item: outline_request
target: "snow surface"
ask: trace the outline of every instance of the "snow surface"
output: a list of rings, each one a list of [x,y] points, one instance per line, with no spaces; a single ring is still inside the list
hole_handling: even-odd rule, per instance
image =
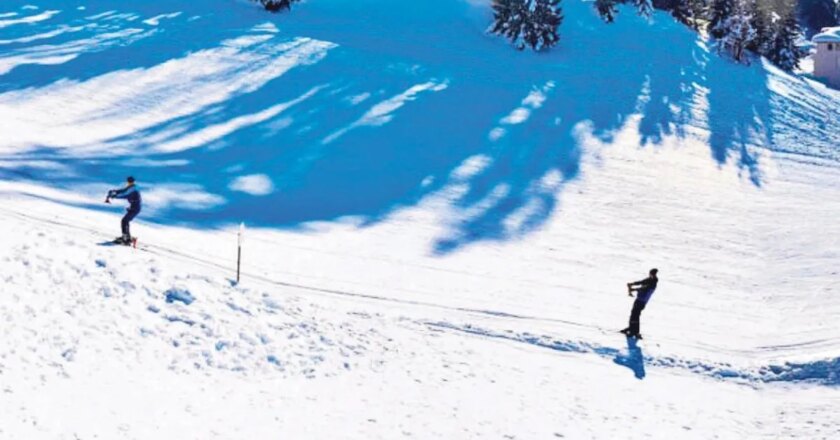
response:
[[[0,29],[0,323],[0,439],[443,438],[837,438],[840,424],[840,280],[840,93],[766,65],[737,66],[710,53],[705,42],[660,13],[649,23],[626,11],[614,25],[602,25],[588,3],[565,2],[560,46],[546,54],[519,53],[502,39],[484,35],[490,14],[485,2],[448,0],[409,2],[319,0],[305,3],[289,14],[270,15],[247,2],[139,2],[129,5],[91,0],[35,4],[3,2],[0,19],[15,22]],[[117,234],[121,205],[103,205],[104,192],[130,173],[140,179],[145,208],[133,226],[140,249],[106,245]],[[643,317],[645,340],[637,345],[619,336],[631,304],[623,285],[658,266],[661,283]],[[243,249],[243,282],[234,284],[238,222],[249,225]]]

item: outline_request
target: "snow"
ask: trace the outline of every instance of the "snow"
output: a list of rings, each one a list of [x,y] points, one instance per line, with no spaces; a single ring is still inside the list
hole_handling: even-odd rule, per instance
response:
[[[262,174],[254,174],[256,175],[240,176],[231,181],[230,188],[234,190],[254,195],[266,195],[271,193],[274,188],[273,184],[269,176]]]
[[[44,20],[0,29],[7,69],[0,77],[0,388],[0,438],[51,439],[409,438],[834,438],[840,435],[840,336],[837,268],[840,264],[840,113],[840,93],[762,63],[740,67],[709,52],[705,42],[660,13],[650,23],[626,11],[614,25],[602,25],[588,2],[565,2],[560,46],[545,54],[518,53],[504,40],[483,34],[489,18],[486,2],[434,0],[384,8],[385,0],[306,2],[290,14],[272,15],[242,2],[140,2],[115,9],[112,1],[50,2],[61,13]],[[132,227],[139,249],[111,245],[124,205],[103,203],[103,194],[130,174],[137,176],[145,207]],[[642,318],[643,341],[637,344],[620,336],[632,303],[623,286],[656,266],[661,282]],[[248,225],[242,251],[242,281],[235,283],[239,222]],[[613,48],[594,58],[582,40]],[[30,16],[14,2],[3,9]]]
[[[829,28],[823,28],[820,33],[816,34],[811,40],[815,43],[828,43],[832,42],[836,43],[840,43],[840,27],[831,27]]]
[[[3,28],[15,25],[22,24],[29,24],[36,23],[42,21],[48,20],[60,12],[56,10],[49,10],[38,14],[32,15],[23,16],[19,18],[11,18],[0,20],[0,28]],[[9,17],[14,17],[17,15],[6,15]]]
[[[364,126],[379,126],[388,123],[393,117],[393,113],[402,107],[408,102],[415,100],[417,95],[427,91],[438,92],[447,88],[447,83],[435,83],[434,81],[415,85],[401,93],[376,104],[369,109],[362,117],[348,126],[341,129],[331,134],[323,139],[322,143],[327,144],[333,142],[351,130]]]
[[[161,20],[166,19],[176,18],[181,15],[181,12],[173,12],[175,13],[161,14],[156,16],[149,19],[143,20],[143,24],[144,23],[151,26],[156,26],[160,24]]]
[[[540,108],[547,98],[546,95],[554,86],[553,82],[549,81],[540,89],[532,90],[522,101],[521,106],[516,108],[509,114],[500,120],[501,125],[492,129],[487,137],[492,141],[497,141],[507,132],[504,126],[509,125],[517,125],[525,122],[531,117],[531,112]]]

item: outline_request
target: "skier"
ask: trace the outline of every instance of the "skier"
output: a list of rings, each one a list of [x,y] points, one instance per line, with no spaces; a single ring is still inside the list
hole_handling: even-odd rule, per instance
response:
[[[119,199],[125,199],[129,202],[129,206],[126,210],[126,212],[121,221],[122,236],[114,240],[115,243],[127,245],[132,244],[132,238],[130,234],[130,222],[138,215],[141,210],[141,198],[140,193],[135,183],[134,177],[130,176],[126,178],[127,185],[123,188],[109,191],[105,202],[110,204],[110,199],[114,198]]]
[[[640,332],[640,316],[647,303],[657,287],[658,279],[657,275],[658,269],[654,268],[649,271],[649,276],[645,279],[627,284],[628,290],[628,295],[632,297],[634,291],[638,292],[632,308],[629,321],[629,326],[620,332],[630,337],[634,337],[638,339],[642,339]]]

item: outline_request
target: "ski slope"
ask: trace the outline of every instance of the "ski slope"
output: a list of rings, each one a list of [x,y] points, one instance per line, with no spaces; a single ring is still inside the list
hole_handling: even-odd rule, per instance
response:
[[[270,15],[243,0],[201,2],[162,1],[123,6],[103,1],[5,2],[0,8],[0,315],[0,439],[153,438],[697,438],[834,438],[840,435],[840,326],[840,276],[840,92],[758,62],[746,68],[718,58],[712,46],[660,13],[649,23],[623,8],[615,25],[602,25],[589,3],[566,1],[560,46],[545,54],[520,53],[483,32],[491,16],[485,1],[447,0],[412,2],[311,0],[285,15]],[[120,207],[102,204],[103,194],[130,173],[139,179],[145,207],[132,231],[141,238],[139,250],[102,245],[118,234]],[[659,267],[661,283],[642,319],[643,342],[634,345],[619,334],[632,304],[623,284],[644,277],[649,267]],[[246,222],[242,284],[233,283],[238,222]]]

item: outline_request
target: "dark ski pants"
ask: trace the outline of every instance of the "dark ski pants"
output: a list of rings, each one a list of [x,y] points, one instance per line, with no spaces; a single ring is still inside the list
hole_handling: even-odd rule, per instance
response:
[[[126,213],[121,221],[121,227],[123,236],[130,237],[130,222],[138,215],[140,211],[140,207],[129,207]]]
[[[636,300],[633,305],[630,316],[629,323],[629,335],[636,335],[640,334],[640,317],[641,313],[645,307],[646,303],[642,301]]]

